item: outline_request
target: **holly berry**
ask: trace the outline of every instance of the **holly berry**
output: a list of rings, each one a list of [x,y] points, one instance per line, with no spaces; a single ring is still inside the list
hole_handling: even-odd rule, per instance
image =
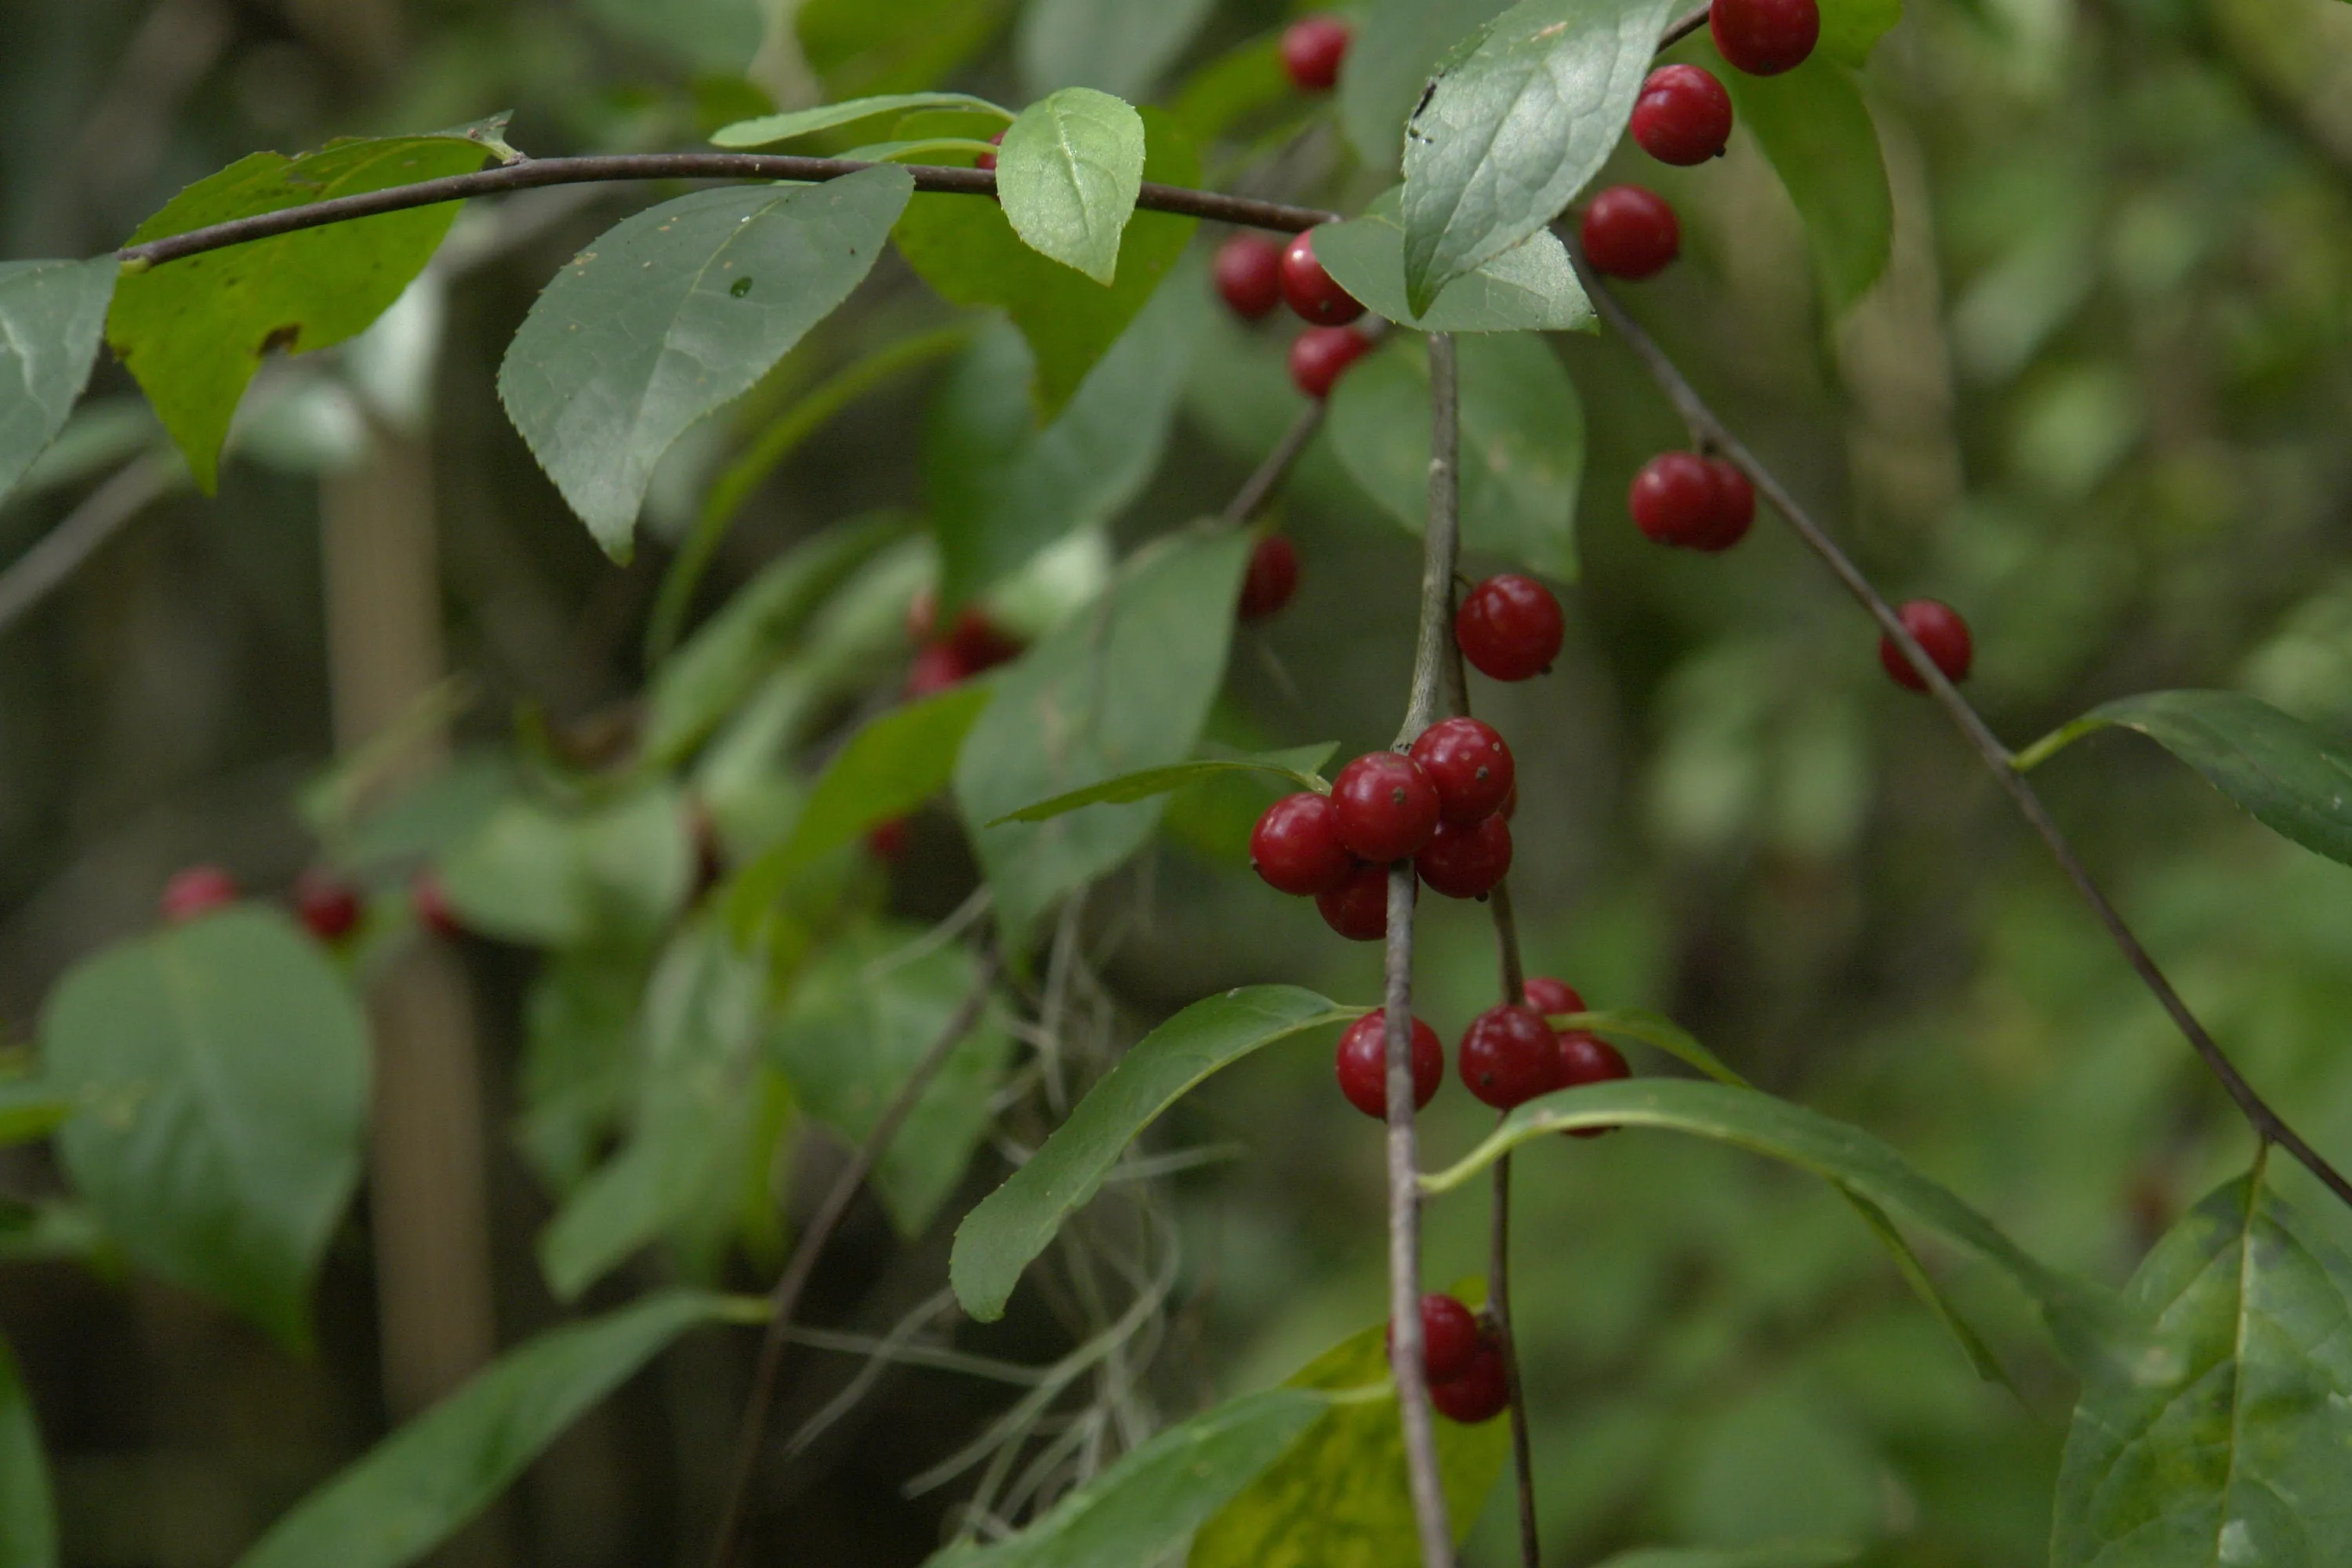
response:
[[[292,898],[298,918],[315,938],[327,942],[336,942],[352,931],[358,924],[362,910],[361,896],[350,884],[321,868],[312,868],[299,874],[293,886]]]
[[[903,696],[911,700],[926,698],[958,685],[975,672],[962,652],[951,642],[940,642],[924,647],[918,655],[910,667],[903,686]]]
[[[1442,821],[1432,840],[1414,857],[1415,868],[1423,882],[1440,894],[1457,899],[1483,899],[1502,880],[1509,869],[1514,847],[1508,822],[1498,815],[1492,815],[1470,826]]]
[[[175,924],[190,921],[236,902],[241,895],[238,882],[229,871],[216,865],[202,864],[183,868],[168,879],[159,898],[160,913],[167,923]]]
[[[1638,470],[1628,491],[1628,509],[1641,532],[1654,542],[1672,546],[1687,546],[1709,536],[1717,525],[1721,493],[1715,475],[1702,457],[1687,451],[1668,451],[1652,458]]]
[[[886,862],[895,862],[902,857],[907,848],[910,834],[908,823],[904,817],[887,819],[868,830],[864,840],[866,851],[877,858]]]
[[[1348,940],[1368,942],[1383,940],[1387,931],[1388,868],[1359,863],[1339,886],[1316,896],[1318,912],[1332,930]]]
[[[1753,521],[1755,497],[1753,486],[1743,472],[1726,459],[1710,457],[1705,460],[1717,487],[1716,516],[1713,526],[1705,537],[1692,541],[1692,547],[1709,552],[1718,552],[1738,543],[1748,532]]]
[[[1615,1047],[1593,1034],[1580,1030],[1560,1031],[1558,1037],[1559,1087],[1570,1088],[1631,1078],[1631,1068]],[[1571,1136],[1592,1138],[1615,1129],[1606,1126],[1569,1130]]]
[[[1280,278],[1282,295],[1296,313],[1312,324],[1323,326],[1343,325],[1363,315],[1365,308],[1330,277],[1315,255],[1311,229],[1295,236],[1281,255]]]
[[[1425,1374],[1433,1384],[1451,1380],[1469,1370],[1481,1343],[1481,1330],[1475,1314],[1457,1299],[1444,1293],[1429,1293],[1421,1298],[1420,1307],[1423,1338],[1423,1359]],[[1388,1334],[1390,1349],[1393,1352],[1393,1325]]]
[[[1351,38],[1351,28],[1343,18],[1328,14],[1306,17],[1286,28],[1278,47],[1284,70],[1295,86],[1302,91],[1327,91],[1336,85]]]
[[[974,159],[974,167],[981,170],[994,171],[998,165],[998,155],[991,151],[977,153]],[[992,146],[1001,144],[1006,132],[1001,130],[988,139]]]
[[[1624,184],[1600,192],[1587,206],[1580,223],[1580,241],[1591,266],[1604,275],[1634,280],[1651,278],[1676,258],[1679,249],[1679,225],[1673,209],[1663,198],[1642,187]]]
[[[1430,842],[1439,824],[1440,805],[1437,791],[1420,765],[1408,756],[1389,751],[1361,755],[1340,770],[1330,797],[1339,838],[1353,854],[1369,862],[1391,862],[1411,857]]]
[[[1262,814],[1252,833],[1250,843],[1252,864],[1262,879],[1277,890],[1300,897],[1333,892],[1349,880],[1357,864],[1341,840],[1336,814],[1328,798],[1312,792],[1302,792],[1276,802]]]
[[[1653,70],[1645,80],[1631,117],[1630,129],[1634,141],[1649,154],[1670,165],[1695,165],[1723,154],[1733,121],[1733,106],[1725,87],[1710,71],[1689,64],[1670,64]]]
[[[1820,34],[1820,14],[1816,0],[1713,0],[1709,16],[1710,31],[1719,52],[1729,64],[1748,74],[1766,76],[1785,72],[1803,62],[1813,50]]]
[[[1505,1005],[1489,1009],[1474,1020],[1459,1043],[1458,1069],[1465,1083],[1477,1099],[1505,1110],[1561,1087],[1559,1044],[1542,1015],[1525,1005]]]
[[[1254,547],[1244,578],[1238,610],[1239,617],[1245,621],[1262,620],[1282,610],[1296,594],[1298,577],[1298,555],[1295,544],[1285,535],[1270,534],[1259,539]]]
[[[1272,239],[1255,234],[1241,234],[1229,238],[1216,252],[1213,270],[1217,289],[1227,306],[1242,318],[1254,321],[1265,317],[1282,302],[1283,248]]]
[[[1470,592],[1456,613],[1456,640],[1468,662],[1491,679],[1508,681],[1522,680],[1547,670],[1561,647],[1565,628],[1559,605],[1548,589],[1526,576],[1506,574],[1486,579]]]
[[[1498,1342],[1483,1336],[1466,1370],[1454,1378],[1433,1383],[1430,1389],[1433,1405],[1450,1420],[1465,1425],[1484,1423],[1508,1408],[1508,1375]]]
[[[1576,989],[1555,978],[1541,976],[1527,978],[1524,986],[1525,998],[1528,1005],[1538,1013],[1550,1016],[1584,1012],[1586,1008],[1584,1000]]]
[[[1515,762],[1507,745],[1496,729],[1474,718],[1459,716],[1438,721],[1415,740],[1409,753],[1422,767],[1437,791],[1443,820],[1465,826],[1479,822],[1497,812],[1515,784]]]
[[[464,929],[438,876],[431,868],[425,868],[417,872],[411,883],[411,910],[422,926],[434,934],[448,940],[462,936]]]
[[[1972,660],[1972,642],[1966,623],[1956,610],[1936,599],[1916,599],[1903,604],[1897,613],[1904,626],[1948,680],[1958,683],[1967,678]],[[1882,636],[1879,651],[1881,661],[1887,673],[1900,685],[1915,691],[1927,691],[1927,686],[1892,638]]]
[[[1358,1019],[1341,1037],[1335,1058],[1335,1069],[1343,1095],[1359,1110],[1379,1121],[1386,1118],[1386,1055],[1384,1010],[1377,1009]],[[1443,1083],[1444,1063],[1443,1047],[1433,1029],[1417,1017],[1412,1022],[1409,1049],[1416,1110],[1426,1106]]]

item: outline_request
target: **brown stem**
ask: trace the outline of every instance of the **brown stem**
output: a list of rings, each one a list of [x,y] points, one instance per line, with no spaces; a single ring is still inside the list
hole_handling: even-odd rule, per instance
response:
[[[1486,1317],[1504,1361],[1511,1431],[1522,1568],[1540,1568],[1540,1548],[1532,1469],[1531,1437],[1509,1307],[1511,1158],[1507,1153],[1496,1160],[1491,1177],[1492,1205],[1488,1298]]]
[[[1229,527],[1246,523],[1266,502],[1287,476],[1322,424],[1327,405],[1321,399],[1309,400],[1279,440],[1239,489],[1220,515]]]
[[[1707,25],[1711,7],[1703,4],[1678,17],[1667,26],[1657,47],[1657,52],[1662,53]]]

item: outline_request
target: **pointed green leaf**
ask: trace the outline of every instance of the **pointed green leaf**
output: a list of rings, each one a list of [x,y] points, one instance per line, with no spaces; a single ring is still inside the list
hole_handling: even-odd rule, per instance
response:
[[[58,1568],[58,1542],[47,1462],[37,1419],[12,1351],[4,1338],[0,1340],[0,1568]]]
[[[1013,115],[989,100],[963,92],[925,91],[868,97],[732,122],[711,134],[710,142],[723,148],[742,149],[763,147],[884,114],[928,109],[963,109],[999,115],[1009,121]]]
[[[607,553],[626,560],[638,511],[658,459],[687,427],[747,390],[865,279],[913,188],[906,170],[885,164],[818,185],[716,189],[681,197],[631,217],[591,243],[542,291],[508,350],[498,378],[501,402],[543,468]]]
[[[1457,44],[1473,36],[1507,7],[1510,0],[1376,0],[1363,10],[1349,48],[1337,92],[1339,124],[1369,169],[1378,174],[1396,171],[1402,155],[1405,123],[1440,63]]]
[[[63,427],[87,381],[102,337],[119,263],[110,256],[85,261],[26,261],[0,263],[0,498],[12,490]]]
[[[1360,1014],[1298,987],[1266,985],[1235,989],[1195,1003],[1164,1023],[1129,1050],[1024,1165],[968,1215],[957,1231],[950,1268],[951,1283],[965,1310],[981,1321],[999,1319],[1022,1271],[1047,1247],[1066,1219],[1090,1198],[1129,1143],[1174,1102],[1206,1077],[1261,1047],[1312,1028],[1348,1020]]]
[[[1382,318],[1428,332],[1472,333],[1591,329],[1596,319],[1560,239],[1547,226],[1446,287],[1425,316],[1416,317],[1407,307],[1402,268],[1403,230],[1398,215],[1401,187],[1376,197],[1360,217],[1313,230],[1315,257],[1348,292]]]
[[[1213,8],[1213,0],[1030,0],[1015,26],[1014,53],[1025,86],[1032,94],[1077,85],[1130,100],[1145,97],[1201,28]]]
[[[1268,773],[1297,784],[1301,789],[1328,794],[1330,786],[1318,772],[1337,749],[1337,742],[1318,745],[1240,757],[1201,759],[1127,774],[1042,801],[996,819],[989,826],[1006,822],[1041,822],[1091,805],[1129,803],[1171,792],[1193,783],[1236,772]]]
[[[1823,295],[1834,314],[1856,303],[1883,275],[1892,248],[1893,201],[1874,122],[1850,68],[1820,53],[1792,70],[1767,78],[1733,70],[1710,56],[1710,63],[1730,90],[1738,121],[1754,135],[1780,178],[1804,224],[1808,245]]]
[[[998,188],[1004,216],[1027,246],[1108,287],[1114,282],[1123,233],[1140,191],[1145,158],[1145,127],[1135,108],[1118,99],[1088,87],[1063,88],[1023,111],[1004,134],[998,163]]]

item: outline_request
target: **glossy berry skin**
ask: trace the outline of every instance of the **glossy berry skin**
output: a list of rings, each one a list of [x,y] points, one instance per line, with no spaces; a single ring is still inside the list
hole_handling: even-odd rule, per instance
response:
[[[291,896],[299,920],[316,939],[330,943],[348,935],[359,924],[362,904],[356,889],[332,874],[316,868],[302,871],[294,883]]]
[[[1466,1370],[1454,1378],[1431,1384],[1431,1401],[1440,1414],[1459,1424],[1476,1425],[1493,1418],[1508,1407],[1508,1375],[1498,1343],[1483,1337]]]
[[[898,861],[904,854],[908,846],[910,831],[907,819],[902,817],[886,820],[868,830],[864,840],[867,852],[877,858],[887,863]]]
[[[1580,224],[1580,240],[1591,267],[1605,275],[1633,281],[1654,276],[1675,259],[1679,252],[1679,225],[1672,206],[1655,194],[1637,185],[1624,184],[1608,188],[1596,195],[1586,208]]]
[[[1298,89],[1312,92],[1327,91],[1336,85],[1350,41],[1351,30],[1346,20],[1332,15],[1318,15],[1301,19],[1285,30],[1278,50],[1285,73]]]
[[[953,688],[975,672],[963,655],[952,643],[941,642],[924,647],[910,666],[903,686],[903,695],[910,700],[919,700]]]
[[[1443,1293],[1432,1293],[1423,1296],[1420,1305],[1425,1376],[1433,1383],[1453,1380],[1469,1370],[1481,1343],[1481,1330],[1475,1314],[1457,1299]],[[1388,1334],[1390,1351],[1393,1352],[1393,1325]]]
[[[1280,278],[1282,296],[1296,313],[1312,324],[1322,326],[1342,325],[1362,317],[1365,308],[1334,280],[1318,259],[1313,249],[1313,230],[1296,235],[1281,253]]]
[[[1252,864],[1261,878],[1278,891],[1297,896],[1313,896],[1333,891],[1348,881],[1358,864],[1340,840],[1336,815],[1328,797],[1312,792],[1300,792],[1276,802],[1263,813],[1252,832],[1250,846]]]
[[[1558,1034],[1559,1088],[1571,1088],[1627,1079],[1632,1076],[1630,1066],[1614,1046],[1584,1030],[1567,1030]],[[1609,1127],[1570,1129],[1569,1136],[1593,1138],[1615,1129]]]
[[[1692,547],[1708,552],[1719,552],[1739,542],[1748,534],[1754,517],[1755,497],[1753,487],[1744,473],[1726,459],[1711,457],[1704,460],[1716,486],[1715,517],[1711,527],[1703,537],[1692,541]]]
[[[1470,826],[1442,822],[1433,838],[1414,858],[1415,868],[1423,882],[1439,894],[1458,899],[1483,899],[1507,876],[1511,863],[1513,846],[1509,823],[1499,815],[1491,815]]]
[[[178,924],[203,916],[236,902],[242,893],[235,876],[217,865],[198,865],[184,868],[169,879],[159,898],[159,910],[166,923]]]
[[[1318,401],[1327,398],[1339,376],[1373,346],[1370,340],[1353,327],[1310,327],[1295,338],[1288,352],[1288,370],[1295,387],[1304,395]]]
[[[1560,648],[1565,626],[1559,603],[1542,584],[1524,576],[1507,574],[1486,579],[1465,596],[1456,615],[1455,637],[1466,660],[1482,673],[1497,680],[1520,681],[1547,670]]]
[[[1410,757],[1389,751],[1361,755],[1340,770],[1330,796],[1339,838],[1350,852],[1365,861],[1381,863],[1408,858],[1428,844],[1439,826],[1440,810],[1439,795],[1425,773]]]
[[[1283,300],[1282,275],[1283,249],[1276,241],[1258,235],[1243,233],[1227,240],[1215,254],[1213,270],[1217,290],[1228,308],[1244,320],[1259,320],[1272,312]]]
[[[1379,1121],[1386,1118],[1386,1055],[1384,1010],[1376,1009],[1356,1021],[1341,1037],[1335,1058],[1335,1070],[1343,1094],[1354,1107]],[[1433,1029],[1417,1017],[1413,1021],[1409,1046],[1416,1110],[1426,1106],[1442,1085],[1444,1067],[1443,1046]]]
[[[1628,510],[1641,532],[1655,542],[1678,547],[1692,546],[1709,537],[1718,524],[1723,493],[1705,458],[1687,451],[1668,451],[1652,458],[1638,470],[1628,492]]]
[[[993,153],[980,153],[974,157],[974,167],[981,170],[994,171],[998,165],[998,156]],[[992,145],[1001,145],[1005,133],[1003,130],[988,138]]]
[[[1956,683],[1966,679],[1972,661],[1972,642],[1965,622],[1956,610],[1936,599],[1918,599],[1905,603],[1897,611],[1903,625],[1948,679]],[[1894,639],[1882,636],[1879,651],[1882,664],[1890,677],[1907,689],[1925,693],[1927,683],[1912,667]]]
[[[1734,110],[1727,91],[1712,73],[1694,65],[1672,64],[1655,68],[1645,80],[1631,117],[1629,132],[1644,152],[1668,164],[1694,166],[1723,154],[1732,125]]]
[[[463,927],[436,873],[428,868],[419,871],[411,883],[411,908],[419,923],[433,934],[446,939],[454,939],[463,934]]]
[[[1801,65],[1811,53],[1819,38],[1820,15],[1816,0],[1713,0],[1709,16],[1710,33],[1724,59],[1742,72],[1762,76],[1780,74]]]
[[[1465,1085],[1478,1100],[1506,1110],[1560,1087],[1560,1051],[1557,1037],[1540,1014],[1527,1006],[1505,1005],[1481,1014],[1463,1035],[1458,1052],[1458,1069]]]
[[[1286,536],[1272,533],[1255,542],[1245,572],[1238,606],[1239,618],[1247,622],[1267,618],[1286,607],[1297,592],[1299,566],[1297,547]]]
[[[1515,781],[1515,762],[1507,743],[1494,728],[1472,717],[1455,716],[1434,722],[1414,741],[1409,754],[1420,764],[1437,791],[1444,821],[1470,826],[1496,814],[1511,793]]]
[[[1543,976],[1535,976],[1526,979],[1524,989],[1527,1005],[1538,1013],[1550,1016],[1583,1012],[1587,1009],[1584,1000],[1576,989],[1555,978]]]
[[[1384,939],[1387,929],[1388,869],[1384,866],[1358,864],[1339,887],[1316,896],[1318,910],[1332,931],[1351,941],[1371,942]]]

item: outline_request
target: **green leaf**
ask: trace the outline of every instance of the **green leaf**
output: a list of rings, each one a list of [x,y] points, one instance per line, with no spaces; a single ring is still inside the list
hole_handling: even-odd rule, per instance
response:
[[[693,876],[694,856],[684,800],[674,786],[663,782],[616,801],[569,811],[523,796],[512,797],[437,861],[440,878],[448,900],[469,929],[500,939],[548,948],[575,948],[601,940],[643,941],[660,929],[683,905]]]
[[[638,1068],[638,1013],[647,977],[645,964],[617,959],[612,952],[592,951],[557,954],[534,976],[524,1005],[524,1048],[515,1085],[520,1104],[513,1139],[542,1183],[561,1197],[574,1193],[624,1123]]]
[[[637,515],[658,459],[687,427],[750,388],[865,279],[912,190],[912,176],[896,166],[878,166],[818,185],[735,187],[698,192],[634,216],[591,243],[543,289],[508,350],[498,380],[502,403],[541,464],[609,555],[626,560]]]
[[[1296,109],[1297,91],[1280,64],[1280,32],[1267,32],[1234,47],[1189,75],[1169,110],[1193,141],[1204,144],[1220,138],[1242,120],[1276,105]],[[1160,179],[1147,166],[1146,180]]]
[[[2129,696],[2092,710],[2018,754],[2015,766],[2027,771],[2081,736],[2109,726],[2136,731],[2165,747],[2266,826],[2324,857],[2352,865],[2352,742],[2278,710],[2257,699],[2236,692],[2187,689]]]
[[[1202,1529],[1188,1561],[1189,1568],[1410,1568],[1420,1563],[1398,1413],[1392,1389],[1381,1396],[1339,1401],[1256,1480]],[[1439,1471],[1457,1543],[1471,1531],[1510,1453],[1510,1427],[1504,1418],[1466,1426],[1441,1418],[1434,1423]],[[1288,1379],[1288,1387],[1338,1391],[1381,1390],[1389,1381],[1384,1323],[1360,1331]]]
[[[47,1463],[37,1419],[12,1352],[5,1339],[0,1339],[0,1568],[58,1568],[58,1542]]]
[[[74,1111],[74,1100],[52,1083],[37,1079],[0,1079],[0,1147],[38,1140],[48,1135]]]
[[[1349,45],[1336,97],[1341,128],[1370,171],[1383,174],[1396,170],[1402,152],[1404,125],[1442,59],[1457,42],[1473,35],[1506,9],[1510,0],[1376,0],[1363,14]]]
[[[2352,1262],[2282,1200],[2263,1191],[2259,1160],[2253,1173],[2218,1190],[2176,1226],[2145,1260],[2125,1293],[2125,1306],[2169,1353],[2125,1374],[2087,1379],[2073,1421],[2060,1475],[2051,1551],[2052,1568],[2130,1563],[2135,1568],[2263,1564],[2273,1568],[2323,1568],[2352,1561],[2352,1515],[2345,1485],[2347,1452],[2352,1452]]]
[[[1605,161],[1623,131],[1674,0],[1523,0],[1448,57],[1427,97],[1407,124],[1403,161],[1404,268],[1409,308],[1425,313],[1447,284],[1492,260],[1550,223]]]
[[[1597,1568],[1841,1568],[1863,1556],[1863,1549],[1848,1543],[1823,1542],[1786,1542],[1738,1547],[1642,1547],[1611,1556]]]
[[[41,1023],[41,1047],[50,1080],[82,1108],[56,1138],[68,1176],[135,1262],[169,1279],[226,1300],[291,1346],[309,1343],[306,1293],[358,1177],[366,1116],[369,1047],[361,1011],[330,959],[280,914],[243,906],[123,944],[78,964],[53,993]]]
[[[1470,333],[1591,329],[1596,320],[1561,241],[1549,228],[1542,229],[1445,288],[1425,316],[1416,317],[1407,307],[1402,268],[1403,231],[1398,214],[1401,187],[1379,195],[1358,219],[1316,228],[1313,240],[1316,258],[1342,287],[1379,316],[1424,331]]]
[[[314,227],[124,273],[117,281],[107,329],[109,341],[142,387],[205,493],[215,490],[220,451],[240,397],[266,353],[277,348],[299,354],[324,348],[361,333],[395,300],[430,259],[458,210],[450,203]],[[244,216],[474,171],[492,153],[508,158],[502,120],[441,135],[339,141],[297,158],[258,152],[186,188],[131,234],[134,245]]]
[[[1780,75],[1757,78],[1711,61],[1731,92],[1738,121],[1753,134],[1781,179],[1802,221],[1814,267],[1832,312],[1842,312],[1861,299],[1884,273],[1891,250],[1894,205],[1874,122],[1850,68],[1819,53],[1803,64]]]
[[[588,0],[587,8],[596,19],[633,44],[654,49],[705,77],[739,79],[760,50],[769,6],[764,0]]]
[[[1005,822],[1041,822],[1091,805],[1129,803],[1169,793],[1212,777],[1241,771],[1269,773],[1297,784],[1300,788],[1328,794],[1330,786],[1318,773],[1337,749],[1337,742],[1327,743],[1248,756],[1201,759],[1127,774],[1039,802],[987,823],[992,827]]]
[[[1094,1088],[1025,1164],[969,1215],[957,1231],[950,1266],[951,1284],[967,1312],[982,1321],[998,1320],[1022,1272],[1049,1244],[1066,1218],[1090,1198],[1131,1142],[1181,1096],[1213,1073],[1265,1046],[1312,1028],[1349,1020],[1361,1013],[1296,986],[1264,985],[1238,988],[1195,1003],[1171,1017],[1134,1046]]]
[[[984,826],[1042,799],[1144,769],[1173,763],[1191,755],[1223,676],[1238,590],[1251,542],[1239,532],[1191,532],[1146,548],[1095,606],[1078,614],[995,678],[997,696],[967,737],[955,771],[955,794],[1006,930],[1020,931],[1060,898],[1118,865],[1148,841],[1165,804],[1156,798],[1042,822]]]
[[[930,89],[992,38],[1011,7],[1011,0],[802,0],[792,21],[808,64],[821,76],[828,95],[837,99]]]
[[[404,1426],[284,1516],[237,1563],[238,1568],[401,1568],[420,1559],[478,1513],[574,1421],[689,1327],[745,1316],[739,1301],[702,1293],[667,1291],[608,1315],[547,1332],[502,1356],[457,1392]]]
[[[26,261],[0,263],[0,498],[11,491],[65,425],[88,380],[101,339],[116,279],[118,261],[110,255],[86,261]]]
[[[1902,18],[1902,0],[1827,0],[1820,6],[1821,30],[1816,51],[1832,60],[1856,70],[1863,67],[1878,40]]]
[[[1107,289],[1076,288],[1067,268],[1031,248],[1014,232],[1000,205],[941,192],[914,196],[893,235],[902,255],[927,283],[951,303],[1004,309],[1028,342],[1036,367],[1029,398],[1040,421],[1058,416],[1092,370],[1135,321],[1186,247],[1198,224],[1192,218],[1165,213],[1139,212],[1128,222],[1118,252],[1116,279]],[[1200,158],[1191,140],[1171,115],[1150,108],[1141,111],[1146,136],[1145,180],[1191,187],[1201,181]],[[1022,401],[1021,388],[1013,387],[1007,400],[1015,406]],[[1003,413],[1008,436],[1019,427]]]
[[[887,113],[898,113],[924,109],[961,109],[996,114],[1010,121],[1013,114],[987,100],[959,91],[923,91],[868,97],[732,122],[711,134],[710,142],[724,148],[754,148],[771,145]]]
[[[1061,89],[1022,111],[1003,136],[998,168],[998,189],[1003,213],[1019,238],[1034,249],[1108,287],[1114,282],[1123,231],[1134,209],[1143,176],[1147,137],[1140,115],[1124,100],[1088,87]]]
[[[1269,1466],[1331,1405],[1328,1400],[1305,1389],[1276,1388],[1242,1396],[1163,1431],[1057,1504],[1049,1513],[1016,1535],[986,1546],[955,1544],[928,1559],[925,1568],[1118,1568],[1157,1563]]]
[[[1015,26],[1014,53],[1025,88],[1034,95],[1076,85],[1133,100],[1148,94],[1207,20],[1215,0],[1030,0]]]
[[[772,1059],[790,1080],[803,1110],[854,1145],[862,1143],[911,1071],[934,1045],[978,983],[978,960],[960,945],[920,948],[927,928],[895,924],[855,928],[803,972],[789,1005],[769,1036]],[[988,1010],[955,1048],[874,1167],[873,1184],[902,1236],[919,1237],[962,1176],[991,1118],[990,1105],[1011,1043],[1001,1018]]]
[[[1573,383],[1545,340],[1529,334],[1465,338],[1458,344],[1461,445],[1461,529],[1465,547],[1500,554],[1544,574],[1568,581],[1579,571],[1572,520],[1581,479],[1585,438],[1583,411]],[[1394,521],[1418,535],[1426,517],[1431,423],[1425,347],[1417,339],[1401,338],[1349,371],[1334,390],[1328,413],[1332,447],[1349,474]]]

